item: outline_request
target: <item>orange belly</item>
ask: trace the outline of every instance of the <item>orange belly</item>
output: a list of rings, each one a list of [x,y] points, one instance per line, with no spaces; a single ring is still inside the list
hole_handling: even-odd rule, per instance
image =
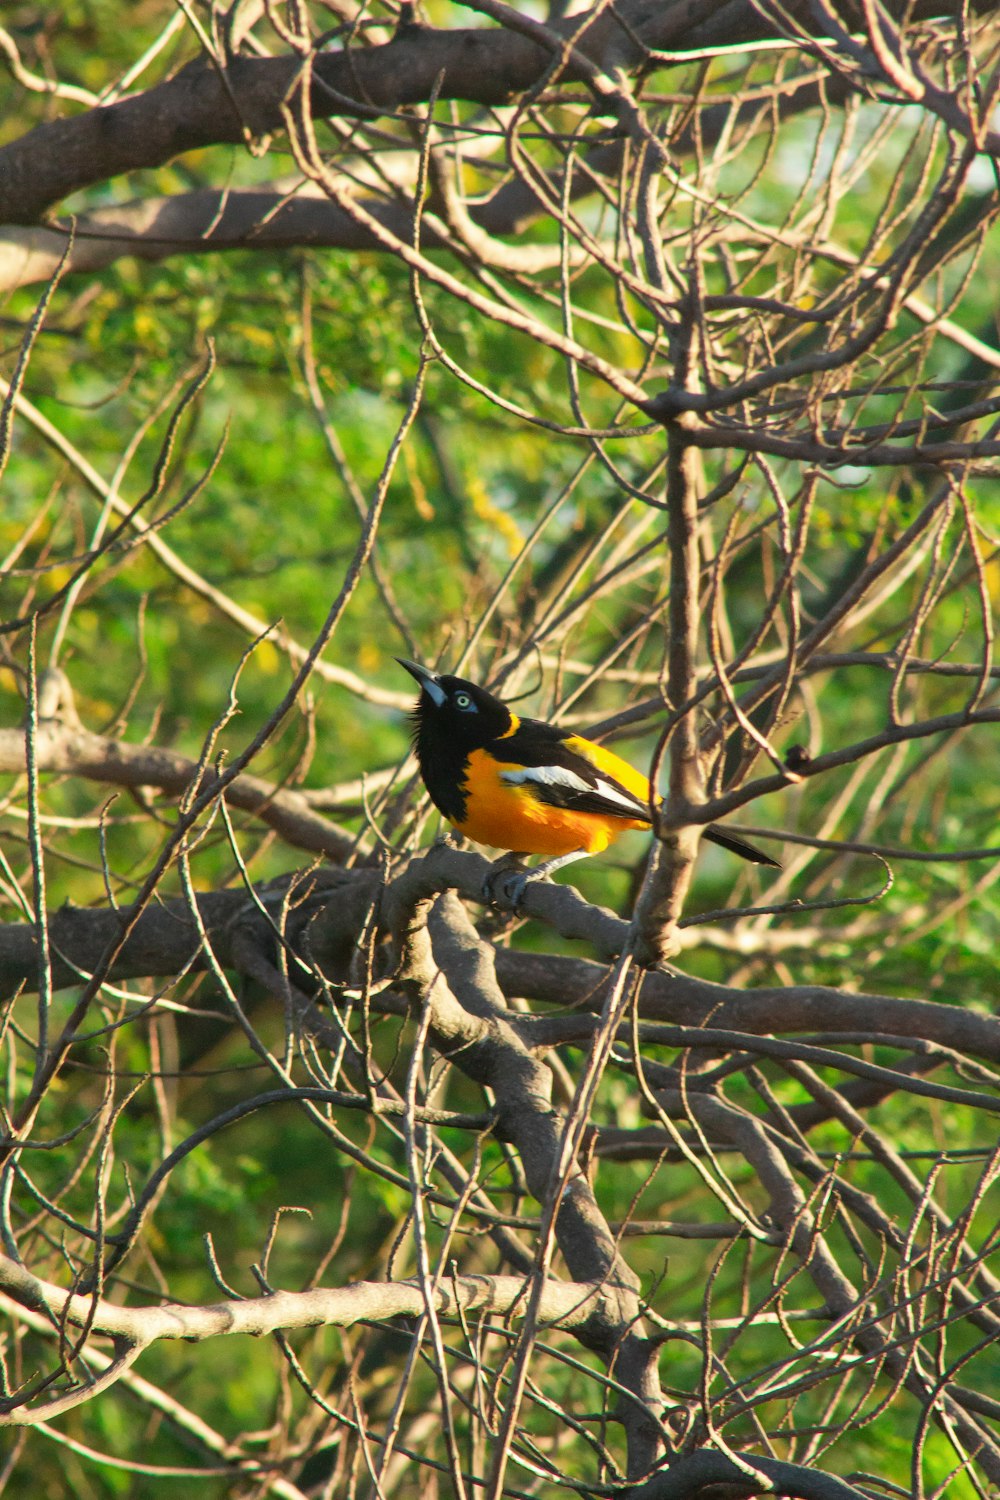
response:
[[[498,763],[479,749],[469,755],[465,784],[467,800],[465,819],[455,825],[462,834],[476,841],[501,849],[553,857],[581,850],[592,854],[602,851],[624,831],[649,826],[641,821],[572,811],[539,802],[524,785],[508,785],[499,779],[500,771],[521,769],[517,765]]]

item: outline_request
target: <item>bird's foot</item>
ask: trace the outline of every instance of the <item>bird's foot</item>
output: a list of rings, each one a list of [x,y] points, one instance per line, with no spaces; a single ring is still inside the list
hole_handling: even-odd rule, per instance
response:
[[[483,881],[482,890],[483,900],[493,908],[502,903],[509,906],[517,914],[527,885],[535,872],[525,867],[523,862],[525,855],[512,851],[498,860],[490,867]]]

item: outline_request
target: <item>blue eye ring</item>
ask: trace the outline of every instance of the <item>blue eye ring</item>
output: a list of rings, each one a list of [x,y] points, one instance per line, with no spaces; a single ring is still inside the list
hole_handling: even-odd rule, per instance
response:
[[[460,692],[455,695],[454,701],[457,708],[464,710],[468,710],[474,708],[473,700],[468,693]]]

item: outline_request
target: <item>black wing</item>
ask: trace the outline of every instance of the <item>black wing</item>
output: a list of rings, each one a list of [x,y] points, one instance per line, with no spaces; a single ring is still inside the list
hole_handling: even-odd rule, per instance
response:
[[[501,772],[502,778],[510,785],[523,785],[537,801],[545,805],[568,809],[579,813],[613,817],[651,823],[648,804],[621,784],[611,772],[598,767],[572,747],[564,731],[542,721],[526,719],[520,721],[514,733],[494,741],[489,750],[502,762],[513,762],[517,768]]]

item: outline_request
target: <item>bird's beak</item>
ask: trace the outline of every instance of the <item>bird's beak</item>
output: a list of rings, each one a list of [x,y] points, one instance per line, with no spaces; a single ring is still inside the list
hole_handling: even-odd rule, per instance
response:
[[[429,669],[408,659],[400,658],[395,658],[399,664],[413,676],[435,705],[439,707],[445,702],[446,694],[440,685],[438,676]]]

